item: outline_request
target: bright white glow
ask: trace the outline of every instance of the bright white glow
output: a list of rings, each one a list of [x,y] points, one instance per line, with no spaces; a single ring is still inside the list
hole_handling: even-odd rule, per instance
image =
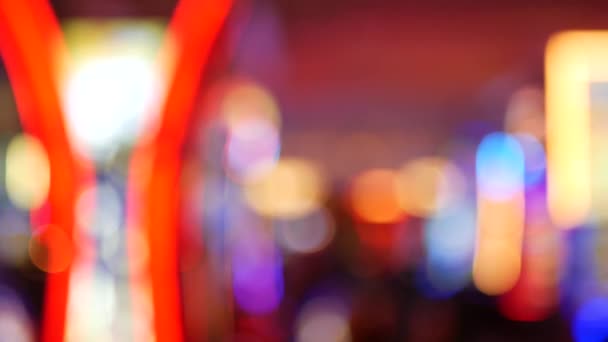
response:
[[[70,282],[70,290],[68,306],[68,320],[66,336],[68,341],[105,341],[112,340],[111,326],[115,318],[116,300],[115,280],[108,274],[100,270],[95,270],[91,271],[88,265],[81,264],[77,264],[72,271]]]
[[[150,123],[163,90],[163,83],[159,68],[155,66],[152,59],[148,59],[141,56],[119,55],[96,57],[75,66],[68,77],[64,92],[64,100],[70,132],[74,145],[80,152],[98,159],[102,159],[120,144],[128,143],[137,137],[145,125]]]

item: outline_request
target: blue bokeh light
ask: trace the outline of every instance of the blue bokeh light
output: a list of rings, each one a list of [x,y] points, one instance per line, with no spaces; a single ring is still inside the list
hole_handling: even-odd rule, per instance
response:
[[[496,132],[488,135],[482,140],[477,149],[476,162],[477,184],[478,190],[482,196],[494,200],[500,201],[508,199],[524,186],[525,162],[524,153],[519,142],[513,137],[507,133]]]

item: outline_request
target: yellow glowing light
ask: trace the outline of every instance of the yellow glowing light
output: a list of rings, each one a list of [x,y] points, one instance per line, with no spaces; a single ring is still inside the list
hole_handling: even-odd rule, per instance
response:
[[[524,177],[525,163],[523,151],[515,138],[507,134],[501,133],[493,133],[486,136],[478,146],[476,160],[477,202],[477,240],[473,266],[473,281],[479,290],[489,295],[496,295],[504,293],[513,287],[519,278],[521,267],[525,208],[524,185]]]
[[[273,123],[277,128],[280,124],[280,118],[278,106],[273,96],[264,88],[252,82],[238,82],[230,86],[221,104],[221,111],[230,129],[235,129],[242,124],[247,124],[251,121],[259,121],[261,120]]]
[[[5,181],[7,194],[12,202],[17,206],[23,209],[35,209],[42,205],[46,199],[48,194],[50,183],[50,170],[48,157],[44,148],[40,142],[34,137],[26,135],[20,135],[13,138],[9,144],[6,154],[6,176]]]
[[[473,268],[473,279],[476,286],[481,292],[491,295],[495,295],[504,293],[513,287],[518,280],[521,268],[521,254],[523,235],[524,214],[523,205],[523,191],[515,196],[512,200],[503,202],[493,202],[480,198],[478,205],[478,227],[477,246]]]
[[[324,198],[325,192],[323,180],[319,168],[311,162],[302,159],[290,158],[285,158],[279,160],[274,168],[244,186],[244,193],[247,204],[257,212],[265,216],[281,218],[296,218],[301,217],[319,208]]]
[[[400,170],[397,176],[398,199],[403,210],[408,213],[417,216],[425,217],[432,214],[438,210],[459,199],[464,194],[466,183],[463,173],[456,166],[445,159],[437,157],[427,157],[414,160],[405,164]]]
[[[387,169],[373,169],[365,172],[356,177],[352,184],[351,193],[351,202],[352,208],[356,215],[365,221],[373,223],[386,223],[395,222],[402,218],[404,214],[399,204],[397,192],[397,175],[396,171]]]
[[[590,83],[608,81],[608,31],[570,31],[557,34],[550,39],[546,51],[546,121],[548,184],[547,190],[549,212],[554,223],[563,228],[570,228],[582,224],[589,218],[592,202],[594,173],[605,173],[605,170],[594,170],[600,165],[595,165],[592,156],[600,146],[594,146],[592,142],[606,133],[591,120]],[[596,214],[605,215],[607,210],[599,210]]]
[[[230,178],[239,182],[251,182],[255,178],[265,173],[275,165],[279,157],[280,145],[280,114],[278,104],[270,92],[262,86],[250,81],[234,80],[227,84],[219,84],[216,90],[219,94],[219,111],[228,130],[225,152],[225,168]]]

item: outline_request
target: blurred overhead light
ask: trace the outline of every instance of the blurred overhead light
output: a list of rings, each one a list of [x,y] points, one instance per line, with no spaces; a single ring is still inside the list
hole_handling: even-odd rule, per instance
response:
[[[398,183],[397,172],[389,169],[372,169],[359,174],[353,181],[351,185],[350,197],[352,209],[357,216],[364,221],[372,223],[391,223],[399,220],[405,215],[399,204],[397,190]]]
[[[437,157],[427,157],[413,160],[405,164],[399,171],[397,175],[397,183],[399,202],[402,208],[406,213],[417,216],[425,217],[451,204],[460,200],[466,189],[466,181],[464,176],[457,166],[453,164],[448,160]]]
[[[320,207],[325,196],[324,180],[318,167],[313,163],[303,159],[285,158],[279,160],[276,166],[262,176],[250,183],[245,184],[244,193],[247,204],[257,212],[265,216],[288,219],[298,218],[312,212]]]
[[[83,20],[78,20],[66,25],[66,40],[72,51],[72,58],[65,61],[60,70],[62,83],[64,106],[70,135],[74,148],[84,155],[102,161],[108,158],[122,145],[134,142],[146,129],[150,129],[158,112],[158,108],[163,98],[165,83],[165,65],[158,64],[158,47],[163,36],[160,24],[144,21],[118,21],[104,24]]]

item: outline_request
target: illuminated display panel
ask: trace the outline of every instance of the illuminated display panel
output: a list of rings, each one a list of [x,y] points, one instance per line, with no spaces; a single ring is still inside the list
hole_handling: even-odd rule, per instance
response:
[[[590,219],[604,221],[608,214],[604,203],[608,195],[606,177],[606,148],[605,138],[607,131],[605,115],[604,84],[608,79],[608,31],[569,31],[555,35],[548,44],[546,55],[546,112],[548,184],[547,195],[549,212],[554,223],[563,228],[571,228],[587,223]]]

